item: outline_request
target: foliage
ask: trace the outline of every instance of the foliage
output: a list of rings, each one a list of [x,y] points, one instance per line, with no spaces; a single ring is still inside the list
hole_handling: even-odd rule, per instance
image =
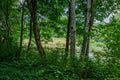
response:
[[[28,80],[38,79],[43,80],[77,80],[103,80],[111,78],[118,79],[120,74],[119,67],[120,66],[113,64],[115,63],[101,63],[98,61],[97,60],[95,61],[88,59],[87,58],[85,62],[81,62],[77,59],[74,60],[74,64],[69,64],[69,60],[68,58],[68,63],[65,65],[63,61],[62,49],[60,50],[56,49],[52,50],[47,50],[48,55],[47,53],[46,59],[42,60],[38,55],[40,55],[35,51],[37,50],[32,49],[27,53],[23,52],[22,55],[19,60],[10,62],[0,62],[0,79],[11,80],[11,79],[16,80],[16,79],[21,80],[19,79]]]
[[[72,64],[70,63],[71,59],[67,57],[67,60],[65,64],[64,57],[65,55],[64,48],[59,48],[58,44],[56,48],[48,48],[46,47],[45,50],[46,54],[45,59],[42,59],[35,48],[34,44],[33,42],[30,49],[27,53],[26,45],[23,47],[20,55],[18,55],[19,51],[18,46],[19,45],[20,29],[21,3],[20,5],[19,0],[2,0],[4,1],[0,1],[0,34],[0,80],[112,80],[110,79],[119,80],[120,78],[120,45],[120,20],[113,19],[110,23],[106,23],[99,25],[95,25],[93,28],[93,32],[89,34],[92,36],[93,42],[95,47],[98,46],[104,48],[104,43],[106,48],[105,47],[106,52],[101,53],[97,52],[94,51],[95,57],[97,53],[97,55],[96,59],[87,59],[83,62],[82,62],[77,58],[74,59]],[[40,34],[41,41],[45,41],[46,46],[47,45],[52,38],[55,37],[60,37],[65,38],[67,30],[68,14],[68,6],[69,0],[38,0],[37,13],[38,26],[40,29]],[[120,1],[118,0],[97,0],[96,3],[96,7],[95,20],[103,21],[103,20],[111,14],[118,10],[120,6],[119,7]],[[77,25],[76,32],[77,40],[79,40],[75,42],[78,44],[77,47],[81,46],[82,37],[83,33],[84,21],[86,10],[86,1],[84,0],[76,0],[76,27]],[[23,41],[29,37],[29,33],[30,15],[27,4],[25,2],[24,18],[24,22]],[[8,25],[10,29],[9,37],[10,39],[9,43],[5,43],[5,35],[7,27],[6,25],[6,21],[5,20],[7,16],[8,21]],[[100,43],[96,45],[96,42]],[[26,41],[25,45],[28,42]]]
[[[11,37],[11,41],[10,39],[11,42],[9,44],[5,42],[0,43],[0,61],[9,61],[10,62],[18,58],[17,56],[18,54],[19,48],[18,50],[18,46],[15,41],[14,43]]]
[[[120,38],[120,26],[119,28],[120,24],[120,21],[115,19],[115,17],[110,23],[103,25],[99,26],[101,27],[101,35],[104,39],[103,38],[105,45],[106,43],[107,51],[111,56],[114,56],[119,58],[120,56],[119,57],[120,53],[120,40],[119,42]]]
[[[99,39],[96,41],[101,42],[105,44],[104,49],[105,50],[104,53],[96,53],[102,56],[101,57],[100,59],[105,62],[102,62],[106,65],[100,67],[104,67],[105,69],[105,76],[103,77],[106,77],[106,80],[109,79],[119,79],[120,71],[119,67],[120,68],[119,62],[120,54],[120,45],[119,47],[120,43],[119,41],[120,39],[119,35],[120,36],[119,32],[120,34],[120,26],[119,28],[120,24],[120,21],[118,19],[114,18],[113,18],[110,23],[99,24],[97,28],[98,29],[93,30],[95,31],[96,30],[97,39]],[[98,57],[100,57],[99,55]]]

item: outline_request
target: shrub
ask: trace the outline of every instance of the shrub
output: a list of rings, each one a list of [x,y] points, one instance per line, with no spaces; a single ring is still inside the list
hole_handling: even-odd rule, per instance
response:
[[[9,44],[4,42],[0,44],[0,61],[11,61],[15,59],[18,53],[18,48],[17,43],[10,41],[10,43]]]
[[[108,56],[110,53],[110,56],[115,56],[119,58],[120,58],[120,21],[113,18],[113,20],[109,23],[105,25],[101,25],[101,32],[102,36],[104,39],[104,44],[105,42],[107,49],[108,54],[109,52]]]

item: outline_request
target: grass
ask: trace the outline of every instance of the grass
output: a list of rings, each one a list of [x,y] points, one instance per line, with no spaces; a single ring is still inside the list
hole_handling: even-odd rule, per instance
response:
[[[44,42],[43,40],[42,43],[43,47],[48,48],[54,48],[52,49],[57,48],[65,48],[66,39],[64,38],[52,38],[52,41]],[[93,52],[98,52],[96,51],[101,52],[103,52],[103,49],[102,49],[105,45],[104,44],[100,42],[96,42],[93,40],[91,40],[90,45],[90,50],[91,54]],[[24,46],[27,46],[29,40],[28,39],[24,39],[23,42]],[[80,48],[81,44],[80,46],[76,46],[76,52],[79,52],[79,54],[81,49]],[[35,46],[34,40],[32,40],[32,44]],[[77,42],[76,41],[76,43],[77,43]]]

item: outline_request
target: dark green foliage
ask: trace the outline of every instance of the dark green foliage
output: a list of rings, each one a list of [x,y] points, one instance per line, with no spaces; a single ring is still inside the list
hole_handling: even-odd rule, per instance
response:
[[[111,22],[105,25],[101,25],[101,32],[103,39],[104,37],[104,42],[107,48],[107,52],[110,54],[107,54],[111,56],[111,57],[115,56],[116,58],[120,58],[120,20],[113,19]]]
[[[8,43],[4,42],[0,43],[0,62],[3,61],[10,61],[11,62],[13,60],[18,58],[18,50],[19,52],[17,44],[17,43],[11,41],[13,40],[9,40],[12,42]]]
[[[87,58],[85,62],[81,62],[77,59],[75,59],[72,65],[70,63],[69,65],[69,60],[68,58],[68,63],[65,65],[63,61],[63,49],[46,50],[48,54],[46,55],[46,59],[41,59],[38,53],[33,49],[32,49],[27,53],[22,53],[22,54],[19,60],[10,62],[1,62],[0,69],[0,79],[3,80],[37,80],[83,80],[105,80],[111,78],[118,79],[120,74],[119,67],[120,66],[113,64],[115,63],[101,63],[98,61],[97,60],[95,61],[88,59]]]
[[[96,33],[97,36],[98,34],[97,39],[99,40],[96,40],[105,44],[104,48],[105,46],[104,51],[105,49],[104,53],[100,54],[102,53],[96,53],[100,55],[101,55],[101,60],[104,62],[101,64],[105,64],[100,67],[100,68],[104,69],[104,76],[102,76],[108,79],[114,79],[118,80],[117,79],[119,80],[120,76],[119,78],[120,72],[120,61],[119,63],[120,59],[120,41],[119,43],[120,37],[119,38],[120,34],[120,26],[119,28],[120,24],[120,20],[115,20],[117,19],[113,18],[110,23],[104,24],[97,25],[99,26],[96,28],[99,28],[95,30],[99,32]],[[97,59],[99,58],[98,56]],[[97,71],[96,69],[95,71]],[[100,70],[99,72],[101,72]]]

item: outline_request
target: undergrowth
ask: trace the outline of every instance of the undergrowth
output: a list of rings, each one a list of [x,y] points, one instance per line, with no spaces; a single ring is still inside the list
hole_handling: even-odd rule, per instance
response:
[[[68,57],[66,65],[64,62],[63,55],[64,55],[62,51],[64,50],[55,49],[53,50],[46,50],[47,56],[46,54],[46,59],[42,60],[39,55],[36,51],[36,50],[33,49],[28,52],[24,51],[22,51],[21,56],[19,59],[20,60],[14,60],[10,62],[5,61],[1,61],[0,64],[0,80],[109,80],[113,79],[118,80],[120,75],[120,72],[119,65],[117,65],[114,63],[109,63],[109,61],[105,62],[101,62],[97,60],[92,60],[88,59],[87,58],[85,62],[81,62],[80,60],[76,58],[71,66],[70,61]]]

